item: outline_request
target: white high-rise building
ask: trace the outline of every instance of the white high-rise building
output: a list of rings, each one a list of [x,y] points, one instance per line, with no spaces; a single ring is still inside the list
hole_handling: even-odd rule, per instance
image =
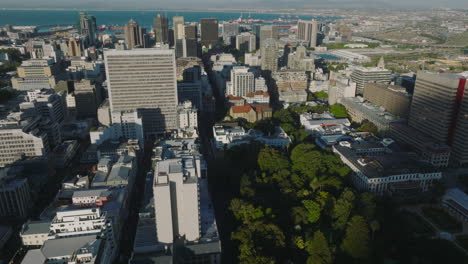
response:
[[[159,161],[155,169],[155,179],[153,188],[154,196],[155,214],[157,234],[159,243],[168,244],[173,243],[175,237],[185,236],[186,241],[195,241],[199,239],[201,235],[200,223],[199,186],[200,169],[197,161],[192,157],[186,158],[168,159],[163,161]]]
[[[8,118],[0,121],[0,140],[3,144],[0,144],[0,168],[15,162],[25,157],[30,157],[45,156],[50,149],[47,134],[39,129],[41,119],[39,116],[22,121],[14,116],[10,115]]]
[[[311,21],[305,20],[299,20],[298,23],[298,28],[297,39],[305,41],[309,43],[309,47],[316,47],[317,45],[317,38],[318,28],[317,21],[315,20],[309,20]]]
[[[180,104],[179,103],[178,110],[178,125],[180,129],[195,128],[199,127],[198,126],[198,111],[196,108],[192,107],[192,105],[191,101],[187,101]]]
[[[246,94],[255,91],[255,77],[253,72],[250,72],[248,67],[242,66],[235,66],[231,71],[231,81],[227,83],[226,95],[243,96],[248,95]]]
[[[106,50],[104,53],[106,68],[110,107],[111,113],[115,112],[130,111],[137,111],[142,114],[143,126],[145,136],[163,133],[177,128],[177,114],[176,110],[178,102],[177,89],[176,66],[174,50],[162,49],[137,49],[133,50]]]
[[[248,52],[252,52],[256,50],[256,36],[253,34],[246,32],[245,32],[238,35],[236,37],[236,49],[240,51],[242,53]]]

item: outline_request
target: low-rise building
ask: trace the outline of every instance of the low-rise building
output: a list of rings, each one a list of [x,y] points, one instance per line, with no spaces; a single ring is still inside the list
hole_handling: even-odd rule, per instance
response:
[[[354,122],[358,122],[369,121],[373,123],[378,129],[380,134],[386,135],[390,128],[390,124],[395,122],[402,121],[399,117],[384,110],[384,108],[371,103],[366,101],[360,96],[352,98],[344,98],[341,102],[342,105],[346,107],[349,115]]]
[[[50,226],[51,222],[47,220],[42,220],[38,221],[30,221],[24,224],[20,232],[21,239],[24,246],[41,246],[49,239],[50,231]]]
[[[305,129],[305,131],[314,135],[321,135],[325,134],[326,127],[333,127],[338,128],[343,131],[349,131],[349,127],[352,123],[346,118],[336,118],[330,113],[326,112],[322,114],[312,113],[304,113],[300,115],[300,120],[301,124]]]
[[[416,129],[411,127],[404,123],[397,122],[390,124],[390,130],[389,132],[390,136],[400,143],[413,149],[421,156],[421,158],[427,161],[436,167],[448,167],[451,153],[451,148],[447,145],[443,143],[435,141],[434,139],[426,135],[421,133]]]
[[[454,189],[449,189],[442,198],[442,204],[451,214],[456,216],[458,218],[464,222],[468,222],[468,195],[464,192],[461,190],[457,188],[452,188]]]
[[[252,92],[248,93],[244,96],[243,97],[245,100],[247,104],[269,104],[270,102],[270,94],[269,96],[268,92],[260,91],[255,91],[257,92]]]
[[[245,104],[247,105],[239,106],[232,106],[230,109],[230,116],[234,119],[243,118],[249,122],[254,123],[254,122],[272,117],[272,108],[267,104]]]
[[[420,161],[417,155],[413,153],[389,153],[380,151],[383,148],[375,148],[372,144],[370,152],[366,150],[370,147],[344,141],[333,147],[333,152],[339,155],[341,159],[353,172],[353,184],[360,190],[382,194],[387,193],[403,193],[421,191],[427,191],[434,183],[442,178],[442,172],[434,167],[429,163]]]
[[[364,93],[363,97],[370,102],[383,107],[387,111],[395,115],[404,117],[408,116],[410,106],[411,98],[404,87],[392,85],[377,83],[366,83],[364,86]]]
[[[285,90],[279,92],[279,101],[284,104],[299,103],[297,104],[303,103],[307,101],[307,94],[306,90]]]

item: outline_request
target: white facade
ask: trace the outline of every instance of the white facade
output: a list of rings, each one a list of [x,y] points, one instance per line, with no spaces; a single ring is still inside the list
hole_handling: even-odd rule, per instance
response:
[[[336,118],[329,113],[320,114],[310,113],[305,113],[300,115],[300,122],[307,132],[318,135],[322,134],[326,127],[339,127],[343,134],[352,123],[346,118]]]
[[[409,168],[401,163],[413,161],[404,157],[411,157],[403,153],[395,153],[399,160],[391,158],[396,161],[391,169],[388,165],[383,165],[381,161],[374,161],[374,159],[367,159],[372,155],[356,155],[352,149],[349,142],[344,141],[339,144],[332,147],[334,153],[338,154],[343,162],[353,171],[353,184],[360,190],[378,193],[381,194],[398,190],[408,190],[417,189],[421,191],[427,191],[432,184],[436,181],[442,179],[442,172],[436,170],[421,168]],[[398,167],[405,167],[399,170]],[[417,165],[413,163],[412,166]]]
[[[51,236],[56,238],[65,237],[86,235],[93,234],[97,234],[101,232],[105,228],[106,220],[105,214],[101,212],[100,208],[91,208],[87,209],[79,209],[75,210],[59,211],[54,218],[50,226]]]
[[[47,135],[44,133],[40,133],[37,129],[29,132],[26,132],[21,128],[6,124],[4,125],[0,122],[0,140],[3,144],[0,144],[0,167],[3,167],[16,161],[20,159],[23,155],[27,157],[44,156],[47,152]]]
[[[246,32],[245,32],[238,35],[236,37],[236,49],[242,52],[252,52],[256,50],[256,36],[253,34]]]
[[[245,57],[244,62],[245,60],[245,65],[247,65],[253,67],[257,66],[261,66],[262,62],[261,57],[258,55],[252,53],[248,53],[243,57]]]
[[[154,49],[134,49],[125,51],[113,50],[106,50],[104,53],[111,113],[127,111],[137,111],[142,114],[143,125],[145,136],[163,133],[177,128],[177,123],[176,110],[178,102],[177,87],[176,64],[174,50]]]
[[[195,241],[199,239],[201,235],[200,224],[200,214],[198,184],[198,179],[200,176],[196,167],[197,163],[192,156],[187,158],[182,158],[170,159],[158,162],[155,169],[154,197],[156,224],[158,240],[161,243],[172,243],[175,236],[185,236],[186,241]]]
[[[262,77],[257,77],[259,78],[255,78],[255,92],[260,91],[266,92],[268,91],[268,87],[267,87],[265,79]]]
[[[198,113],[197,109],[192,107],[192,103],[190,101],[186,101],[178,106],[178,129],[197,128],[198,126]]]
[[[248,71],[251,70],[247,67],[241,66],[235,66],[231,71],[231,81],[227,83],[227,88],[226,95],[245,96],[246,94],[255,90],[255,80],[254,73]]]

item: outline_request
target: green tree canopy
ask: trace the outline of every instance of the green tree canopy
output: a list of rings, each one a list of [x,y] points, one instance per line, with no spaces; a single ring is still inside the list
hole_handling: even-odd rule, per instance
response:
[[[330,106],[330,112],[337,118],[346,118],[348,116],[346,108],[342,105],[336,104]]]
[[[304,206],[306,210],[307,214],[306,213],[307,219],[307,220],[309,223],[313,223],[317,222],[320,218],[321,209],[321,205],[318,203],[312,200],[303,200],[302,203]]]
[[[369,227],[365,219],[361,216],[353,216],[346,230],[346,234],[342,246],[343,250],[348,254],[354,258],[359,259],[363,259],[369,257]]]
[[[332,213],[332,217],[333,221],[332,225],[335,230],[344,230],[352,211],[353,207],[353,203],[355,199],[355,196],[353,192],[349,190],[345,190],[340,197],[335,203],[333,207]]]
[[[378,133],[378,129],[376,125],[371,122],[367,121],[368,122],[363,122],[358,128],[359,131],[373,133],[373,134],[377,134]]]
[[[290,163],[288,159],[283,154],[283,153],[276,149],[271,147],[264,147],[264,148],[260,150],[260,152],[258,156],[258,164],[261,170],[264,171],[271,173],[277,172],[284,169],[288,169],[290,167]]]
[[[332,263],[332,257],[331,252],[326,239],[324,235],[321,231],[316,231],[313,236],[313,240],[305,242],[305,248],[309,255],[307,260],[307,264],[328,264]]]
[[[253,205],[240,199],[233,199],[231,202],[230,209],[233,213],[236,219],[240,220],[243,224],[248,224],[255,220],[256,220],[263,217],[264,215],[263,211],[261,207],[256,207]]]

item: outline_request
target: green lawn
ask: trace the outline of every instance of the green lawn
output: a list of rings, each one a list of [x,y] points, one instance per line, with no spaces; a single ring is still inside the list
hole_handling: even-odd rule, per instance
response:
[[[455,233],[461,232],[463,228],[461,223],[442,209],[429,207],[423,207],[422,210],[423,215],[429,219],[442,230]]]

